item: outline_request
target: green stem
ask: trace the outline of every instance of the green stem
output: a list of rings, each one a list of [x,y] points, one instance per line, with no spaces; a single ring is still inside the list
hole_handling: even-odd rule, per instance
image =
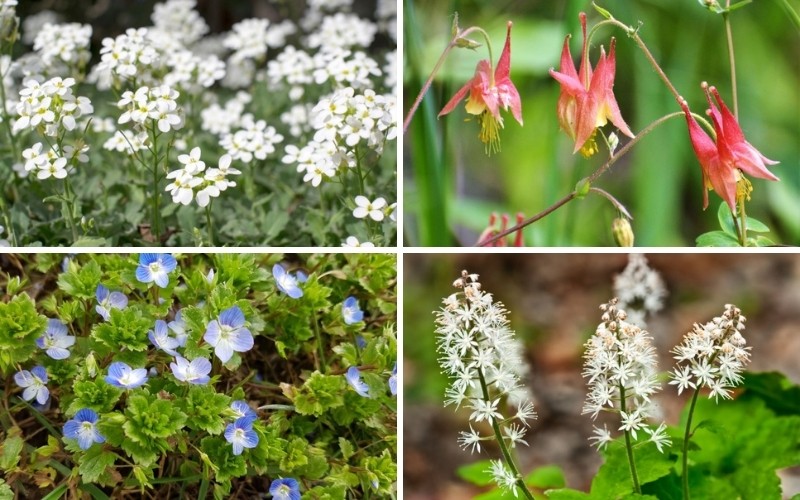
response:
[[[151,120],[151,124],[153,156],[152,175],[153,173],[153,193],[151,199],[152,206],[151,221],[151,230],[155,240],[154,244],[159,246],[161,242],[160,235],[160,192],[158,187],[159,175],[158,169],[159,159],[158,155],[157,132],[155,120]]]
[[[429,89],[436,75],[440,69],[450,51],[457,46],[457,42],[459,38],[463,38],[476,31],[482,34],[487,43],[487,47],[489,54],[489,61],[491,66],[493,61],[491,44],[487,33],[480,27],[474,26],[461,31],[456,32],[440,56],[435,65],[428,78],[421,89],[404,120],[403,125],[403,134],[405,134],[415,113],[422,101],[422,100]]]
[[[6,91],[4,81],[4,74],[0,74],[0,111],[2,114],[6,130],[9,137],[13,159],[12,164],[18,160],[18,153],[16,145],[15,138],[11,125],[11,118],[8,113],[5,104],[7,99],[6,96]]]
[[[78,232],[74,217],[74,204],[75,198],[70,185],[68,177],[64,178],[64,192],[62,200],[63,207],[72,236],[73,245],[78,239]]]
[[[494,434],[507,466],[516,478],[516,485],[523,494],[524,497],[530,500],[534,500],[534,497],[527,487],[513,458],[510,453],[502,435],[497,419],[492,418],[491,421]],[[484,401],[490,401],[489,392],[482,369],[477,370],[479,377]]]
[[[788,0],[780,0],[788,15],[791,21],[792,21],[796,28],[800,29],[800,15],[794,9],[791,5]]]
[[[628,461],[635,492],[641,495],[641,487],[639,483],[635,462],[633,454],[633,449],[629,430],[624,431]],[[621,412],[627,413],[625,389],[624,385],[620,382],[619,386],[620,394],[620,406]]]
[[[634,145],[660,125],[670,119],[679,116],[684,116],[683,112],[675,112],[657,119],[646,127],[622,147],[617,154],[611,157],[591,175],[585,181],[591,184],[610,168],[616,161],[627,153]],[[544,210],[516,225],[480,242],[479,246],[488,246],[497,241],[543,218],[574,199],[578,197],[578,192],[577,193],[576,189]]]
[[[683,446],[682,469],[683,497],[684,500],[690,500],[688,476],[688,447],[691,434],[691,426],[693,414],[699,393],[699,388],[697,388],[694,394],[690,405],[684,437]]]
[[[206,220],[209,245],[210,247],[214,246],[213,230],[211,212],[211,202],[205,207]]]
[[[322,338],[317,319],[315,312],[314,316],[313,321],[315,335],[317,342],[319,354],[319,357],[326,372],[328,367],[324,351],[324,347],[322,342]],[[319,367],[316,368],[319,369]]]
[[[739,242],[742,247],[747,247],[747,220],[745,208],[745,196],[740,196],[742,197],[738,197],[739,225],[738,224]],[[734,221],[737,219],[734,215]]]
[[[731,88],[732,92],[734,116],[738,119],[738,101],[737,84],[735,64],[735,56],[734,51],[732,29],[730,19],[730,13],[724,11],[722,15],[726,30],[726,35],[730,65],[731,77]],[[726,0],[726,8],[730,8],[730,0]]]

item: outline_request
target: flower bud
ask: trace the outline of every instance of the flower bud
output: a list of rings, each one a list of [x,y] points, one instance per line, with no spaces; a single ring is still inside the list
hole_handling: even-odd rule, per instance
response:
[[[8,42],[12,44],[19,38],[19,33],[18,29],[19,23],[19,19],[13,9],[4,9],[0,11],[0,42]]]
[[[612,224],[612,232],[617,245],[621,247],[633,247],[634,243],[634,234],[632,228],[628,219],[624,217],[616,217]]]

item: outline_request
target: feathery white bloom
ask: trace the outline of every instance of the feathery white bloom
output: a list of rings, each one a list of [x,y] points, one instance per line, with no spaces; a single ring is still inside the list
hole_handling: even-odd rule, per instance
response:
[[[630,254],[628,264],[621,274],[617,275],[614,280],[614,292],[619,301],[619,308],[625,310],[628,315],[627,321],[642,328],[646,327],[645,316],[659,311],[663,306],[663,301],[667,295],[667,291],[663,281],[658,272],[649,267],[646,257],[641,254]]]

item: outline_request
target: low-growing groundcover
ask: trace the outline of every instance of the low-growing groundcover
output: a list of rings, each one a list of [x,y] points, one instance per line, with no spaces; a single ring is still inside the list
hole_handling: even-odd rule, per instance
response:
[[[256,246],[392,246],[396,240],[396,135],[395,114],[396,6],[394,1],[365,2],[309,2],[269,10],[270,19],[255,17],[240,5],[198,6],[196,0],[171,0],[156,4],[153,10],[120,11],[111,4],[95,6],[81,18],[76,7],[66,13],[76,22],[67,23],[55,12],[35,10],[14,0],[0,0],[0,176],[0,244],[19,246],[204,246],[227,245]]]
[[[236,254],[199,255],[6,255],[2,256],[0,320],[0,497],[45,498],[77,497],[112,498],[142,494],[149,498],[249,498],[300,499],[385,498],[396,495],[396,257],[380,254],[314,255],[295,256]]]

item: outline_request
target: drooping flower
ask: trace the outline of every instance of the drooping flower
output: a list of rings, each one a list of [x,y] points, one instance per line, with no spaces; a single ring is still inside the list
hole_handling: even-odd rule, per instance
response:
[[[234,423],[229,424],[224,431],[224,436],[227,441],[232,444],[234,455],[240,455],[244,448],[254,448],[259,443],[259,438],[257,434],[252,428],[254,420],[247,417],[242,417],[237,419]]]
[[[203,339],[215,348],[215,355],[224,363],[228,361],[232,356],[234,351],[239,352],[245,352],[251,349],[254,344],[254,339],[250,331],[246,328],[244,328],[245,320],[244,314],[238,306],[234,306],[221,312],[220,316],[208,324]]]
[[[164,288],[168,285],[169,279],[168,274],[174,270],[177,266],[177,262],[173,256],[168,254],[162,254],[144,253],[139,255],[139,264],[136,270],[136,277],[140,282],[145,283],[155,282],[159,287]]]
[[[360,395],[364,397],[370,397],[369,392],[369,387],[361,378],[361,374],[359,369],[355,366],[351,366],[347,371],[345,377],[347,381],[356,392]]]
[[[67,421],[64,426],[64,437],[70,439],[76,439],[81,450],[87,450],[95,443],[101,443],[105,442],[105,438],[99,432],[96,426],[98,419],[96,412],[91,409],[83,408],[76,413],[75,417]]]
[[[754,177],[771,180],[780,180],[767,169],[767,165],[773,165],[778,163],[763,156],[757,149],[747,142],[737,120],[724,103],[715,87],[710,87],[703,82],[703,86],[709,106],[707,113],[711,118],[716,134],[716,143],[703,131],[692,115],[685,100],[679,102],[687,121],[692,146],[701,165],[703,177],[703,209],[708,208],[708,190],[715,190],[728,205],[732,212],[736,211],[737,198],[749,198],[752,187],[747,179],[742,176],[742,172]],[[713,93],[717,106],[711,99]]]
[[[490,60],[479,60],[474,77],[470,80],[460,89],[456,93],[440,112],[439,117],[451,112],[461,100],[469,94],[465,108],[467,113],[479,116],[480,126],[479,138],[486,146],[487,155],[500,150],[499,137],[499,130],[504,127],[503,118],[500,113],[501,108],[505,110],[511,108],[512,116],[522,125],[521,99],[518,92],[510,78],[510,39],[512,23],[508,21],[507,26],[507,35],[504,47],[497,65],[493,73]]]
[[[569,48],[570,34],[566,38],[563,47],[559,72],[551,69],[549,74],[561,84],[561,91],[557,106],[557,110],[560,126],[575,142],[573,154],[580,150],[583,157],[588,157],[599,151],[594,137],[597,129],[610,121],[624,134],[633,139],[634,135],[622,117],[613,92],[615,73],[615,41],[612,37],[608,57],[602,47],[600,58],[594,73],[588,59],[588,41],[586,35],[586,13],[580,13],[580,19],[583,35],[583,42],[580,69],[576,70]]]
[[[167,323],[161,320],[156,320],[154,330],[150,330],[148,333],[148,337],[151,343],[157,348],[173,356],[177,356],[176,348],[180,346],[180,341],[176,338],[170,337]]]
[[[44,367],[40,366],[36,366],[30,370],[21,370],[14,375],[14,380],[19,387],[24,388],[23,395],[23,400],[30,401],[34,399],[43,406],[49,398],[49,391],[46,385],[48,381],[47,373]]]
[[[122,293],[117,291],[111,292],[104,285],[99,284],[96,290],[96,297],[98,304],[95,308],[96,312],[102,316],[105,321],[108,321],[110,317],[110,311],[112,308],[119,309],[124,309],[128,303],[128,298]]]
[[[344,302],[342,306],[342,314],[344,322],[349,325],[357,323],[363,320],[363,311],[361,311],[356,298],[350,295]]]
[[[71,352],[67,349],[75,344],[75,337],[67,335],[67,326],[58,319],[48,319],[48,325],[43,335],[36,340],[37,346],[42,349],[46,349],[47,355],[53,359],[59,360],[68,358]]]
[[[169,363],[174,376],[181,381],[199,385],[206,384],[210,381],[209,374],[211,370],[211,364],[206,358],[196,358],[190,362],[186,359],[178,355],[175,363]]]
[[[296,299],[303,296],[303,291],[298,285],[298,278],[289,273],[281,264],[274,264],[272,271],[278,288],[292,298]]]
[[[292,478],[283,478],[279,479],[273,480],[270,486],[269,491],[273,498],[273,500],[300,500],[301,496],[298,482]]]
[[[144,368],[133,369],[127,364],[123,362],[115,362],[108,366],[108,375],[103,379],[109,384],[119,388],[128,389],[132,389],[141,386],[147,382],[147,370]]]

